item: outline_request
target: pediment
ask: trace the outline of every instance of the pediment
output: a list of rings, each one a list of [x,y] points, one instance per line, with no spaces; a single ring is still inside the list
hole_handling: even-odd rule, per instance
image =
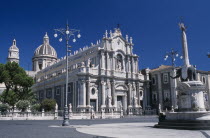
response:
[[[115,89],[117,90],[126,91],[129,89],[124,85],[117,85]]]
[[[112,41],[113,48],[115,51],[119,50],[126,51],[126,44],[124,40],[119,36],[117,37],[115,37]]]

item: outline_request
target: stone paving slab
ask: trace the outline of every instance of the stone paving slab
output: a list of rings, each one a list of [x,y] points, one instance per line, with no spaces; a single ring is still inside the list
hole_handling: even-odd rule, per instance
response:
[[[113,124],[99,124],[87,126],[83,126],[77,127],[75,125],[76,130],[82,133],[84,133],[94,135],[111,137],[122,138],[209,138],[210,136],[210,132],[208,129],[207,131],[205,130],[181,130],[169,129],[165,129],[153,128],[153,126],[157,123],[117,123]]]

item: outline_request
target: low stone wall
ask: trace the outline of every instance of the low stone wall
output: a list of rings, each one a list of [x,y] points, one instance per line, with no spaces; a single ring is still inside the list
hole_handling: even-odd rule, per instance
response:
[[[10,112],[0,113],[0,120],[52,120],[63,119],[62,114],[59,114],[62,116],[58,116],[58,111],[52,112],[44,112],[44,110],[41,112],[35,112],[37,113],[29,112]],[[118,118],[123,117],[123,114],[120,112],[112,112],[108,113],[100,112],[70,112],[69,114],[69,118],[72,119],[95,119]]]
[[[43,109],[42,112],[34,112],[28,111],[26,112],[14,111],[2,113],[0,113],[0,120],[52,120],[63,119],[63,111],[61,110],[56,110],[53,112],[45,112]],[[121,112],[117,112],[112,110],[109,112],[101,111],[103,112],[94,112],[93,110],[90,112],[72,112],[72,110],[69,110],[69,118],[72,119],[107,119],[107,118],[111,119],[116,118],[120,118],[124,117],[123,110]],[[139,116],[144,115],[156,115],[156,110],[145,110],[140,113],[142,114],[138,114]]]
[[[14,112],[0,113],[0,120],[53,120],[58,119],[58,116],[56,112],[42,112],[44,111],[35,113],[29,112]]]
[[[72,119],[104,119],[111,118],[109,119],[118,118],[122,118],[123,116],[124,115],[119,112],[104,113],[102,112],[93,112],[87,113],[87,112],[85,113],[73,112],[69,114],[69,118]]]

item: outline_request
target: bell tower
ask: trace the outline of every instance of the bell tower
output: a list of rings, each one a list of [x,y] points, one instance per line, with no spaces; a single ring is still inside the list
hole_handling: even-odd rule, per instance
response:
[[[12,45],[9,49],[8,52],[8,56],[7,61],[10,62],[15,62],[19,64],[19,50],[17,46],[16,45],[16,41],[14,38]]]

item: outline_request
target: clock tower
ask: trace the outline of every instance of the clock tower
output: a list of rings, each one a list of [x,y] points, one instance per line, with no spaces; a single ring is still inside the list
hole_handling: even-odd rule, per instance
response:
[[[12,46],[9,48],[7,61],[10,62],[15,62],[19,64],[19,50],[17,46],[16,45],[16,41],[14,38]]]

